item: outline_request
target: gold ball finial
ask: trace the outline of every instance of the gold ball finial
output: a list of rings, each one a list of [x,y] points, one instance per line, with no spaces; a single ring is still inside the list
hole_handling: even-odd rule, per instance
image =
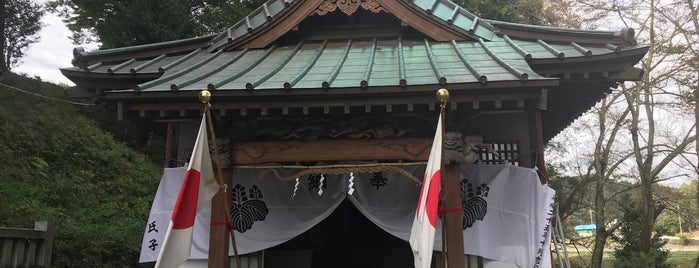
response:
[[[446,103],[449,99],[449,91],[446,89],[443,88],[438,90],[436,95],[437,95],[438,100],[442,103]]]
[[[199,100],[203,103],[209,103],[211,99],[211,95],[210,91],[206,90],[201,90],[199,94]]]

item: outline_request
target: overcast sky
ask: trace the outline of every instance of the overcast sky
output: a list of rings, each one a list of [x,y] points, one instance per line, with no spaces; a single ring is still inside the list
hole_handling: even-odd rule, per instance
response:
[[[18,73],[27,73],[30,77],[39,76],[43,80],[58,83],[73,85],[69,80],[60,73],[59,68],[66,67],[71,67],[72,53],[73,48],[77,46],[82,46],[89,50],[93,50],[97,48],[99,44],[88,44],[74,45],[70,39],[71,33],[59,17],[48,12],[42,19],[44,26],[40,32],[41,40],[31,45],[27,50],[19,65],[13,68],[12,71]],[[36,0],[35,2],[43,4],[44,0]]]

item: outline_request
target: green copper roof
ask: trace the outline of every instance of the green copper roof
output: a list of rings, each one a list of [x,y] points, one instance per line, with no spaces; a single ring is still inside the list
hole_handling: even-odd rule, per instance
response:
[[[92,64],[84,69],[70,68],[63,70],[70,72],[102,73],[112,76],[162,73],[159,79],[139,84],[134,90],[142,91],[197,90],[204,88],[219,90],[248,90],[316,88],[332,88],[397,86],[404,87],[414,85],[476,83],[486,84],[493,82],[543,80],[551,79],[538,74],[532,70],[531,64],[556,63],[593,61],[598,58],[621,57],[634,52],[637,48],[623,48],[612,45],[590,45],[550,43],[542,40],[533,41],[512,39],[505,35],[491,40],[438,42],[423,40],[404,40],[400,38],[377,40],[338,40],[319,42],[302,42],[285,45],[277,45],[264,49],[252,49],[208,52],[204,49],[197,49],[185,54],[165,55],[144,59],[128,59],[118,62]]]
[[[453,27],[463,32],[465,36],[469,36],[473,39],[482,38],[489,41],[495,34],[493,26],[486,21],[481,19],[452,2],[448,0],[389,0],[392,1],[399,1],[408,3],[418,12],[442,22],[445,27]],[[298,0],[269,0],[260,7],[234,25],[228,28],[212,40],[212,49],[218,49],[229,45],[236,42],[240,39],[250,35],[259,29],[268,26],[270,22],[280,18],[290,9],[295,5],[299,5],[302,1]]]
[[[548,139],[601,98],[605,92],[622,81],[638,79],[644,71],[633,67],[647,51],[647,47],[637,46],[631,29],[613,32],[575,30],[493,21],[478,18],[448,0],[373,0],[395,13],[366,8],[360,16],[372,16],[370,12],[381,13],[377,18],[389,18],[385,13],[395,15],[389,25],[373,21],[376,32],[364,33],[350,25],[345,26],[341,12],[325,17],[354,32],[330,31],[331,27],[308,27],[322,17],[321,5],[341,3],[337,1],[305,0],[270,0],[239,22],[220,34],[147,45],[87,52],[78,49],[74,51],[74,67],[61,69],[63,74],[80,86],[107,100],[128,103],[169,104],[168,109],[179,108],[182,100],[205,88],[220,91],[219,98],[252,107],[263,101],[270,107],[287,106],[287,101],[304,101],[306,105],[326,105],[325,100],[340,105],[369,105],[372,101],[364,96],[401,96],[393,104],[412,104],[418,97],[424,103],[426,93],[442,86],[456,91],[455,95],[521,98],[523,92],[531,93],[541,89],[550,89],[548,111],[542,116],[554,126],[545,129],[544,137]],[[305,29],[318,30],[310,35],[299,34]],[[145,112],[142,105],[128,108]]]
[[[266,49],[251,49],[209,53],[200,49],[187,54],[138,60],[134,59],[112,64],[103,64],[90,69],[89,73],[129,74],[143,72],[164,72],[159,79],[140,84],[134,89],[142,91],[199,90],[207,88],[218,90],[242,90],[336,88],[398,86],[406,87],[414,85],[477,83],[485,84],[494,82],[511,81],[526,82],[532,80],[551,80],[535,73],[529,66],[524,58],[502,39],[492,42],[436,42],[425,40],[403,40],[399,38],[380,40],[342,40],[318,42],[302,42],[295,44],[273,46]],[[521,45],[535,55],[551,58],[551,54],[541,47]],[[570,56],[584,56],[581,52]]]
[[[449,0],[409,0],[412,4],[429,14],[441,20],[486,40],[490,40],[494,36],[493,27],[487,22],[481,19]]]

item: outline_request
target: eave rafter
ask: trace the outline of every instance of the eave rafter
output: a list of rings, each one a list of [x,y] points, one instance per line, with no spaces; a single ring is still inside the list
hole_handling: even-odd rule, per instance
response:
[[[315,114],[360,114],[413,112],[414,109],[424,111],[435,111],[438,107],[434,95],[433,87],[424,87],[419,90],[406,91],[387,88],[383,91],[369,94],[358,95],[357,92],[367,92],[361,89],[349,89],[339,93],[328,94],[318,90],[304,94],[289,94],[284,98],[267,98],[262,96],[242,95],[226,91],[216,92],[217,99],[215,112],[223,116],[288,116],[301,114],[308,115],[310,110]],[[109,94],[110,104],[119,106],[120,118],[137,117],[165,120],[177,120],[191,117],[201,111],[201,105],[190,100],[196,97],[197,92],[183,92],[154,92],[130,93]],[[519,111],[534,108],[540,95],[540,87],[555,87],[553,81],[543,81],[529,87],[512,85],[506,88],[474,88],[467,90],[453,90],[450,100],[449,110],[488,111]],[[159,99],[166,98],[170,101],[154,103],[146,99]],[[400,96],[389,92],[403,92]]]

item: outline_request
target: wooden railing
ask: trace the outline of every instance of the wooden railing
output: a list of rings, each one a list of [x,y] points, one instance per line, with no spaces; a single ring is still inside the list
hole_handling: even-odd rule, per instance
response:
[[[51,223],[44,221],[37,221],[35,225],[34,229],[18,228],[8,228],[0,227],[0,267],[3,268],[9,267],[13,268],[18,267],[51,267],[51,262],[52,246],[54,238],[54,229]]]

